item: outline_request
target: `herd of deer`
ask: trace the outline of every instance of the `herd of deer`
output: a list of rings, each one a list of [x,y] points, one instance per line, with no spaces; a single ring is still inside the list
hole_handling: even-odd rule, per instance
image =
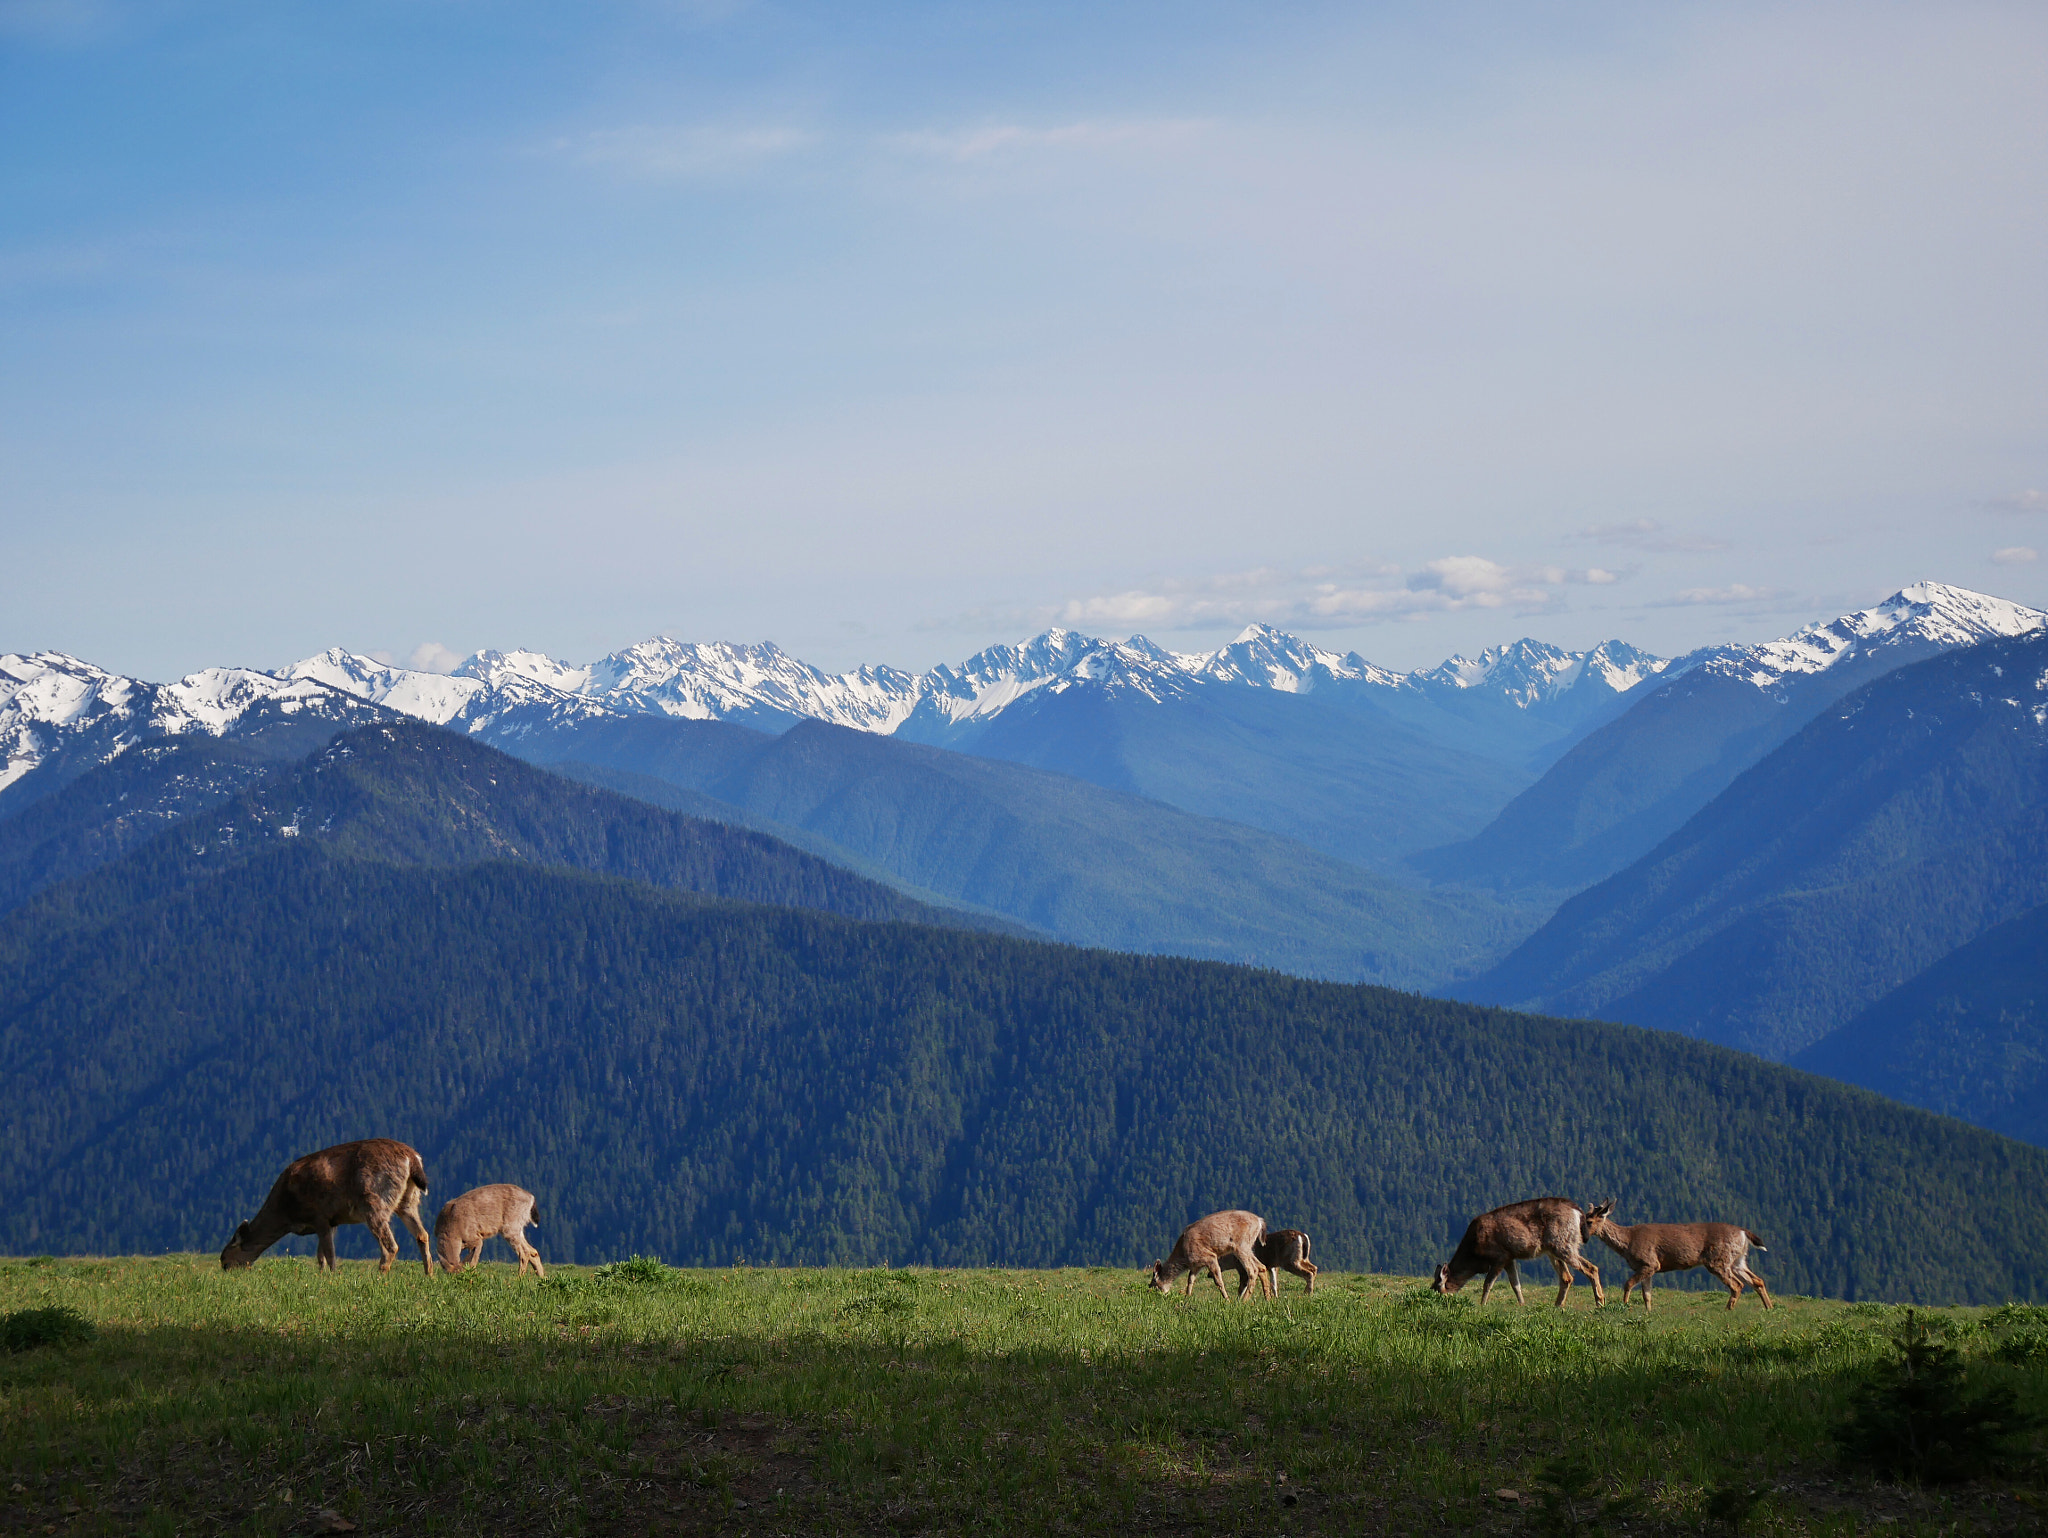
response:
[[[335,1269],[334,1229],[361,1222],[376,1237],[383,1255],[379,1272],[388,1273],[399,1254],[390,1219],[398,1216],[417,1240],[427,1276],[433,1275],[435,1256],[450,1273],[477,1264],[485,1239],[502,1236],[518,1255],[522,1275],[529,1265],[544,1278],[541,1260],[523,1233],[539,1223],[533,1193],[511,1184],[484,1185],[444,1204],[436,1218],[432,1251],[418,1208],[429,1187],[422,1159],[412,1147],[386,1138],[344,1144],[296,1159],[279,1175],[257,1216],[240,1224],[220,1255],[223,1270],[246,1267],[285,1235],[318,1235],[316,1265]],[[1451,1260],[1435,1269],[1434,1291],[1448,1295],[1483,1272],[1481,1303],[1504,1272],[1519,1304],[1524,1299],[1516,1263],[1542,1255],[1556,1267],[1561,1308],[1578,1272],[1591,1280],[1598,1303],[1605,1300],[1598,1268],[1583,1257],[1582,1247],[1596,1236],[1634,1267],[1624,1286],[1623,1305],[1638,1286],[1648,1310],[1654,1275],[1703,1267],[1729,1289],[1731,1311],[1746,1287],[1753,1287],[1767,1310],[1772,1304],[1764,1283],[1746,1266],[1748,1250],[1766,1248],[1758,1235],[1736,1225],[1719,1223],[1618,1225],[1611,1220],[1612,1200],[1587,1210],[1564,1198],[1543,1197],[1504,1206],[1472,1218]],[[1211,1213],[1183,1230],[1168,1258],[1150,1267],[1150,1287],[1165,1294],[1183,1273],[1191,1296],[1197,1275],[1207,1272],[1228,1300],[1224,1269],[1239,1274],[1239,1301],[1256,1285],[1276,1298],[1278,1271],[1303,1276],[1312,1295],[1316,1273],[1306,1232],[1291,1229],[1268,1233],[1263,1218],[1246,1210]]]

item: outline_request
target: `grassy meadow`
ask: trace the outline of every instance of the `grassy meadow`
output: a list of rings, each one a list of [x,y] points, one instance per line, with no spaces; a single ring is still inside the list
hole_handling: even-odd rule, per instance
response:
[[[1596,1307],[1583,1286],[1561,1314],[1532,1286],[1529,1304],[1431,1296],[1416,1278],[1323,1274],[1313,1299],[1289,1276],[1278,1304],[1150,1294],[1135,1271],[666,1270],[649,1264],[553,1271],[545,1284],[498,1264],[453,1277],[346,1262],[335,1277],[288,1257],[225,1275],[211,1256],[0,1261],[0,1313],[69,1307],[92,1323],[92,1337],[0,1353],[0,1532],[397,1532],[1258,1532],[2019,1533],[2048,1527],[2048,1439],[2037,1433],[2005,1473],[1954,1486],[1892,1485],[1836,1465],[1829,1440],[1858,1382],[1885,1359],[1901,1309],[1785,1298],[1768,1316],[1751,1297],[1731,1316],[1720,1294],[1660,1289],[1655,1314]],[[1963,1348],[1973,1384],[2014,1386],[2025,1408],[2048,1414],[2048,1310],[1935,1310],[1936,1326]]]

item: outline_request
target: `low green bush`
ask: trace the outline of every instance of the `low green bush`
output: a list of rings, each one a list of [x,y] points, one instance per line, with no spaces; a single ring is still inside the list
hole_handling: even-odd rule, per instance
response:
[[[12,1312],[0,1317],[0,1349],[10,1353],[18,1353],[45,1346],[73,1344],[91,1340],[96,1333],[94,1326],[85,1316],[71,1308],[58,1306]]]

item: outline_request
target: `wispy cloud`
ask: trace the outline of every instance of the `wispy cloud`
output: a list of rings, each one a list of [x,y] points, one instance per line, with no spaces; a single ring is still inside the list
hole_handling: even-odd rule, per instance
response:
[[[886,144],[902,152],[963,163],[1041,151],[1088,153],[1127,149],[1154,150],[1180,147],[1201,135],[1211,125],[1200,119],[1161,119],[1155,120],[1087,121],[1044,127],[1010,123],[944,130],[924,130],[888,136]]]
[[[2048,512],[2048,494],[2038,489],[2027,489],[2010,495],[1980,500],[1976,505],[1985,510],[2004,513],[2021,514]]]
[[[1592,525],[1579,531],[1569,538],[1585,542],[1620,546],[1647,552],[1705,552],[1729,549],[1726,541],[1674,531],[1651,518]]]
[[[2039,552],[2032,547],[2020,546],[2003,547],[1993,552],[1990,558],[1994,564],[2002,566],[2023,565],[2039,560]]]
[[[1653,601],[1648,607],[1726,606],[1774,602],[1786,596],[1782,588],[1736,583],[1721,587],[1697,587],[1682,590],[1666,599]]]
[[[1260,568],[1196,579],[1180,579],[1067,599],[1051,611],[1050,619],[1075,628],[1185,630],[1233,628],[1259,621],[1305,629],[1338,628],[1433,613],[1496,609],[1527,613],[1556,609],[1569,585],[1611,585],[1623,575],[1600,567],[1572,568],[1502,564],[1480,556],[1449,556],[1428,562],[1404,579],[1400,568],[1383,563],[1359,563],[1344,567]]]
[[[813,132],[789,126],[637,125],[592,131],[554,141],[553,153],[574,163],[637,180],[707,180],[743,175],[811,146],[818,138]]]

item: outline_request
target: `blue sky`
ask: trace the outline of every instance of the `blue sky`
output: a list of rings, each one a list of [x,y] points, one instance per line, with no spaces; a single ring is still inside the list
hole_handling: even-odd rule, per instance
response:
[[[154,678],[221,661],[272,666],[332,645],[425,658],[522,645],[581,660],[651,634],[775,642],[821,663],[923,666],[1057,623],[1201,648],[1259,617],[1399,667],[1527,634],[1580,645],[1616,634],[1663,651],[1774,634],[1927,576],[2048,604],[2048,11],[2037,5],[1001,5],[88,3],[0,0],[0,650],[62,649]]]

